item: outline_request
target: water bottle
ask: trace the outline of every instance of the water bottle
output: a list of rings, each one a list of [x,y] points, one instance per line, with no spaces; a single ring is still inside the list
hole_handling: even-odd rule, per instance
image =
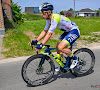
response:
[[[60,54],[56,54],[57,58],[61,61],[63,61],[63,59]]]

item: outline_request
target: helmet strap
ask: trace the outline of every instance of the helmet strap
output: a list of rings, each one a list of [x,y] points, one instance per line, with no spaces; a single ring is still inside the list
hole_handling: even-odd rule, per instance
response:
[[[47,18],[48,20],[51,14],[48,14],[48,11],[47,14],[48,16]],[[52,14],[52,11],[51,12]]]

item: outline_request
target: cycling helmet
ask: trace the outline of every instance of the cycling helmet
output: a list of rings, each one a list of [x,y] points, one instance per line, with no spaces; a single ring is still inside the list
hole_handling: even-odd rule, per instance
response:
[[[53,5],[49,3],[45,2],[47,3],[42,3],[39,7],[40,12],[41,11],[45,11],[50,10],[52,11],[53,9]]]

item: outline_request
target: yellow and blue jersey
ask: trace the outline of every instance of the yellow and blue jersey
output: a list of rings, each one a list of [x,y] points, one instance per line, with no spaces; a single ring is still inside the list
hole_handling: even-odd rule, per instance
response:
[[[44,29],[45,30],[49,30],[47,31],[53,33],[57,27],[58,25],[59,29],[62,29],[66,31],[67,32],[69,32],[74,29],[78,29],[78,26],[72,23],[72,21],[70,21],[70,19],[62,15],[57,14],[53,13],[52,16],[51,20],[46,20],[46,25]]]

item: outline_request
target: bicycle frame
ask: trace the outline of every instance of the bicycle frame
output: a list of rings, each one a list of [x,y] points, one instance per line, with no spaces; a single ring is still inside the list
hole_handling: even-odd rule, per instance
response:
[[[48,55],[54,59],[52,60],[54,60],[63,68],[68,68],[69,66],[70,57],[67,58],[66,66],[65,64],[64,64],[62,60],[63,59],[62,57],[60,61],[54,54],[52,54],[51,50],[59,49],[57,48],[46,48],[44,53],[43,51],[42,53],[42,51],[45,47],[45,45],[42,49],[42,50],[39,51],[43,54],[43,57],[39,65],[42,69],[45,59],[46,55]]]

